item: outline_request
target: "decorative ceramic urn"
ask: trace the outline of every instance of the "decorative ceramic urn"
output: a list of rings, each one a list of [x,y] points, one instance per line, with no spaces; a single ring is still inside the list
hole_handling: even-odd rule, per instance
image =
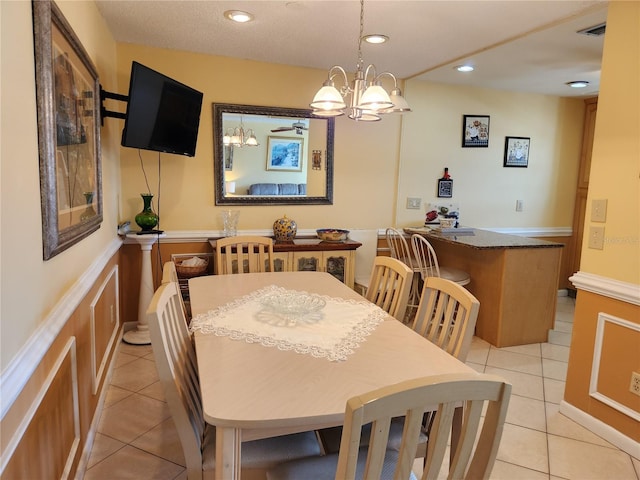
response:
[[[283,217],[276,220],[273,225],[273,230],[276,241],[292,241],[297,233],[297,225],[295,221],[288,218],[285,214]]]

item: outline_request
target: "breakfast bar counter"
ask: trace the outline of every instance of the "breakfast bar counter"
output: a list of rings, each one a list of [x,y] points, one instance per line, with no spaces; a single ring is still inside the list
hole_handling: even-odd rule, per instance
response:
[[[435,250],[440,264],[461,269],[469,273],[471,277],[471,283],[465,286],[480,300],[480,308],[476,326],[476,335],[497,347],[502,347],[543,342],[548,341],[548,332],[554,325],[562,248],[562,244],[514,235],[503,234],[475,228],[452,229],[440,231],[435,228],[405,228],[407,234],[419,233],[427,238]]]

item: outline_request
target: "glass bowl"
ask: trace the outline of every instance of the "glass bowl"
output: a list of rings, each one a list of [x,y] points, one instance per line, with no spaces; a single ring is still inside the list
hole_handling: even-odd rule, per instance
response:
[[[278,294],[274,293],[266,296],[261,299],[262,306],[269,310],[290,320],[296,319],[317,311],[325,307],[327,301],[318,295],[302,293],[292,293]]]

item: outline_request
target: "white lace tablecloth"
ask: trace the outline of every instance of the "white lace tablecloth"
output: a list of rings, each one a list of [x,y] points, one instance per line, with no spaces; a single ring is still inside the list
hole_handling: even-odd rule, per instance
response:
[[[318,295],[327,302],[323,309],[298,317],[293,321],[264,306],[262,300],[266,297],[276,294],[287,295],[303,294],[312,295],[307,292],[290,290],[272,285],[247,295],[192,319],[190,329],[248,342],[309,355],[334,361],[345,360],[386,317],[387,313],[375,305],[367,301],[348,300]]]

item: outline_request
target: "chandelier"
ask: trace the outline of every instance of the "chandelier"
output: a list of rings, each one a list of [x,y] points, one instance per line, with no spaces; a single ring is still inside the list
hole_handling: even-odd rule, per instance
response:
[[[257,146],[259,145],[253,129],[249,129],[245,132],[241,116],[240,125],[234,128],[231,127],[227,128],[223,137],[223,145],[241,148],[245,146]]]
[[[379,121],[382,114],[410,112],[411,108],[406,101],[397,85],[397,78],[389,72],[376,73],[375,65],[369,64],[365,70],[362,55],[363,28],[364,20],[364,0],[360,1],[360,33],[358,43],[358,61],[353,83],[350,85],[345,69],[338,65],[334,66],[329,70],[327,79],[310,104],[314,115],[325,117],[339,116],[346,113],[350,119],[358,121]],[[395,84],[389,95],[381,85],[382,77],[390,77]],[[344,85],[338,91],[333,81],[336,76],[341,77]],[[349,106],[344,102],[348,96]]]

